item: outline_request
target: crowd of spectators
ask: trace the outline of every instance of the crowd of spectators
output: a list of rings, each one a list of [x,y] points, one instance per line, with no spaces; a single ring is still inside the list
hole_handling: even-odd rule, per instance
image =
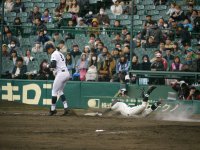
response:
[[[45,8],[42,13],[39,6],[34,6],[32,11],[28,13],[26,22],[31,24],[31,35],[37,37],[32,45],[22,52],[23,27],[19,16],[13,20],[13,24],[8,24],[2,17],[0,21],[4,21],[4,38],[2,46],[2,50],[3,57],[8,58],[12,61],[14,65],[10,78],[27,78],[27,76],[20,76],[27,70],[25,66],[28,66],[30,62],[37,61],[36,56],[47,51],[43,48],[46,42],[52,40],[56,46],[66,57],[66,63],[71,75],[71,80],[92,81],[124,82],[131,77],[126,77],[129,73],[129,69],[138,70],[167,71],[187,71],[200,72],[200,34],[192,34],[200,32],[200,10],[195,10],[195,1],[187,1],[188,10],[183,10],[179,4],[165,0],[154,0],[154,5],[169,5],[170,7],[166,12],[167,18],[160,18],[157,20],[152,20],[152,15],[146,14],[146,19],[141,29],[134,33],[133,39],[131,40],[130,25],[121,25],[121,20],[115,19],[113,24],[113,19],[109,16],[118,16],[125,15],[130,16],[132,4],[128,1],[118,0],[107,1],[110,7],[101,4],[99,8],[90,7],[86,13],[85,10],[86,1],[70,0],[60,0],[60,3],[54,8]],[[25,12],[27,8],[25,6],[23,0],[6,0],[4,4],[6,14],[14,12],[18,14]],[[85,36],[89,36],[88,44],[84,45],[84,49],[80,48],[82,43],[76,43],[71,47],[67,47],[66,42],[71,39],[74,39],[77,30],[82,30]],[[45,60],[39,63],[39,67],[38,74],[33,77],[39,79],[53,79],[52,72],[43,66],[49,60]],[[64,36],[55,31],[51,34],[48,29],[48,23],[53,24],[55,29],[59,29],[68,28],[73,29],[73,32],[66,32]],[[114,45],[111,49],[100,37],[101,34],[105,34],[112,39],[110,43]],[[135,10],[134,15],[138,14]],[[196,42],[191,42],[196,39]],[[133,7],[137,8],[137,5]]]

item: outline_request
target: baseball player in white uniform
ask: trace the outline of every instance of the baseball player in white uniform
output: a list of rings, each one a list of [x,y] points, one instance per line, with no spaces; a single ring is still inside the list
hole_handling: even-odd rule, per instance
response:
[[[159,101],[154,104],[149,108],[148,107],[149,103],[148,105],[148,98],[151,92],[156,88],[155,86],[151,86],[148,90],[146,94],[143,95],[143,100],[142,104],[137,106],[131,107],[130,107],[126,104],[123,102],[121,102],[118,100],[117,99],[112,103],[110,111],[111,110],[117,112],[119,112],[122,116],[129,117],[145,117],[155,110],[161,103],[160,101]],[[122,90],[123,94],[125,92],[124,89]]]
[[[64,55],[59,51],[57,50],[52,42],[48,42],[45,46],[46,51],[47,49],[48,54],[51,54],[51,62],[49,66],[47,67],[52,68],[53,68],[55,72],[55,79],[53,83],[52,92],[52,104],[50,109],[49,116],[51,116],[57,113],[56,109],[56,105],[57,97],[60,96],[60,98],[63,103],[64,108],[64,112],[63,115],[68,115],[69,111],[68,106],[65,95],[64,96],[63,90],[67,81],[69,80],[70,76],[70,75],[66,66],[65,59]]]

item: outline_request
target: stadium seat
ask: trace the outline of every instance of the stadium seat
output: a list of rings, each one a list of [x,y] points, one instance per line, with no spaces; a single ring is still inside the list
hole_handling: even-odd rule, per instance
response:
[[[35,0],[32,2],[37,3],[41,3],[43,1],[41,0]]]
[[[23,45],[23,46],[27,45],[25,46],[31,46],[30,41],[30,39],[28,38],[22,38],[20,42],[21,46]],[[28,28],[27,27],[27,29],[28,29]]]
[[[140,16],[138,15],[134,15],[134,19],[137,20],[141,19],[140,18]]]
[[[46,26],[49,30],[50,29],[55,28],[55,24],[51,23],[47,23]]]
[[[136,25],[142,25],[144,23],[140,20],[134,20],[133,24]]]
[[[39,66],[37,61],[30,61],[27,66],[27,72],[31,73],[32,72],[38,72],[39,70]]]
[[[4,60],[1,60],[5,63],[2,64],[2,73],[4,74],[8,73],[12,73],[13,68],[14,66],[13,61],[12,61],[9,59],[4,59],[4,57],[1,58]]]
[[[153,4],[153,1],[151,0],[145,0],[141,3],[144,5],[149,5]]]
[[[146,20],[146,15],[142,15],[138,17],[141,18],[139,19],[143,21]]]
[[[156,5],[156,10],[166,10],[167,8],[167,6],[165,5],[158,5],[157,7]]]
[[[23,0],[24,3],[28,2],[32,2],[32,0]]]
[[[146,5],[145,8],[145,10],[154,10],[155,9],[155,5]]]
[[[15,17],[7,17],[7,22],[12,24],[14,21]]]
[[[112,20],[115,20],[116,19],[116,15],[112,14],[109,14],[109,18]]]
[[[5,13],[5,16],[8,17],[16,17],[17,16],[15,12],[8,12],[10,13]]]
[[[46,3],[45,6],[45,8],[50,8],[51,9],[56,7],[55,3]]]
[[[116,18],[120,20],[128,19],[130,17],[127,15],[118,15]]]
[[[121,23],[121,25],[130,25],[131,24],[131,20],[123,20]]]
[[[71,19],[72,18],[72,14],[70,13],[65,13],[62,15],[64,19]]]
[[[137,11],[137,14],[140,15],[145,15],[146,10],[145,12],[145,10],[141,10]]]
[[[139,10],[143,10],[144,9],[144,5],[137,5],[137,9]]]
[[[21,17],[19,18],[23,17],[27,17],[28,16],[27,12],[20,12],[22,13],[18,13],[17,16],[17,17]]]
[[[159,15],[159,11],[157,10],[150,10],[152,11],[148,11],[148,14],[153,16],[154,15]]]
[[[44,3],[40,3],[36,2],[38,3],[34,3],[34,6],[38,6],[40,9],[43,8],[44,8]]]
[[[159,15],[153,15],[152,18],[152,20],[160,20],[158,19],[163,18],[163,16]]]
[[[89,4],[96,4],[98,0],[89,0]]]
[[[51,0],[43,0],[44,3],[53,3],[55,1]]]
[[[33,8],[34,4],[31,2],[26,2],[28,3],[24,3],[24,6],[27,8]]]

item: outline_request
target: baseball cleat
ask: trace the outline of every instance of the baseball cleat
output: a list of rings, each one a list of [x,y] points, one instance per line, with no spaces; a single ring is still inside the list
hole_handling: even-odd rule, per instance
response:
[[[75,111],[71,109],[66,108],[65,107],[64,112],[61,116],[78,116]]]
[[[57,110],[51,111],[51,109],[48,115],[51,116],[55,115],[57,112]]]
[[[153,85],[149,87],[147,91],[148,96],[153,90],[157,88],[157,87]]]
[[[67,107],[66,109],[65,107],[64,112],[61,116],[68,116],[69,115],[69,111],[70,111]]]

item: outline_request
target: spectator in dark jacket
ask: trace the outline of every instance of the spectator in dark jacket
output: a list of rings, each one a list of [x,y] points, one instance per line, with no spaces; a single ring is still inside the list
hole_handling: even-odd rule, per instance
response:
[[[108,16],[105,12],[103,8],[101,8],[99,13],[98,13],[96,17],[99,23],[99,25],[104,25],[106,23],[110,24],[110,20]]]
[[[173,89],[177,92],[178,92],[178,99],[182,100],[186,100],[189,95],[189,88],[187,84],[186,85],[185,81],[176,82],[178,81],[174,82],[172,82],[171,85]]]
[[[165,49],[166,55],[163,57],[165,58],[167,62],[172,62],[174,59],[174,57],[171,53],[171,49]]]
[[[134,55],[132,58],[131,62],[132,68],[132,70],[139,70],[140,68],[139,60],[138,56]]]
[[[196,32],[200,32],[200,12],[199,10],[197,14],[196,12],[196,16],[194,16],[193,24],[194,26],[194,31]]]
[[[35,23],[35,19],[37,18],[41,18],[42,14],[39,12],[39,7],[37,6],[35,6],[33,10],[34,11],[31,11],[28,17],[28,18],[27,22],[34,23]]]
[[[35,21],[34,25],[35,24],[32,29],[33,34],[37,34],[37,32],[43,30],[47,30],[47,28],[45,24],[41,21],[41,18],[36,18]]]
[[[154,40],[154,38],[155,37],[151,36],[149,37],[148,37],[147,41],[144,45],[145,48],[157,48],[158,45],[157,44]]]
[[[183,21],[185,18],[184,12],[182,11],[180,6],[178,5],[176,5],[175,8],[175,12],[173,12],[171,16],[174,20],[179,21]]]
[[[74,60],[74,65],[75,67],[77,63],[80,58],[82,53],[80,52],[79,47],[76,43],[74,46],[73,44],[73,49],[70,53],[71,57],[72,56]]]
[[[14,28],[14,35],[18,37],[18,36],[23,35],[23,29],[21,25],[22,25],[21,19],[18,17],[17,16],[14,20],[14,24],[13,22]]]
[[[37,41],[43,44],[43,46],[46,42],[50,40],[49,37],[44,34],[44,30],[40,30],[39,33]]]
[[[192,87],[190,88],[189,97],[188,95],[187,100],[200,100],[200,91],[195,88],[197,87]]]
[[[157,53],[156,56],[156,60],[152,62],[151,66],[151,70],[160,71],[164,71],[164,69],[165,71],[164,66],[161,53]]]
[[[54,78],[53,72],[51,71],[50,70],[47,66],[48,63],[47,60],[43,60],[40,65],[40,68],[38,76],[37,75],[36,80],[53,80]]]
[[[156,25],[151,23],[149,27],[148,26],[147,30],[146,38],[149,38],[151,35],[154,39],[154,43],[158,46],[161,41],[163,41],[163,35],[161,29],[157,27],[159,26]]]
[[[197,57],[192,63],[192,68],[194,72],[200,72],[200,51],[199,51],[196,53]]]
[[[11,43],[11,41],[14,41],[17,47],[20,47],[20,43],[18,38],[12,35],[11,31],[8,31],[6,34],[6,36],[4,40],[5,40],[5,44],[7,44],[7,45]]]
[[[20,1],[22,0],[16,0],[13,7],[12,11],[17,13],[24,12],[25,12],[25,7],[23,2]]]
[[[140,63],[140,70],[151,70],[151,69],[150,66],[151,68],[151,63],[149,59],[148,55],[144,55],[142,58],[142,63]]]
[[[25,65],[23,65],[23,58],[22,57],[18,57],[16,63],[16,64],[13,69],[12,74],[12,78],[15,79],[26,79],[27,77],[25,73],[27,72],[27,66]]]

